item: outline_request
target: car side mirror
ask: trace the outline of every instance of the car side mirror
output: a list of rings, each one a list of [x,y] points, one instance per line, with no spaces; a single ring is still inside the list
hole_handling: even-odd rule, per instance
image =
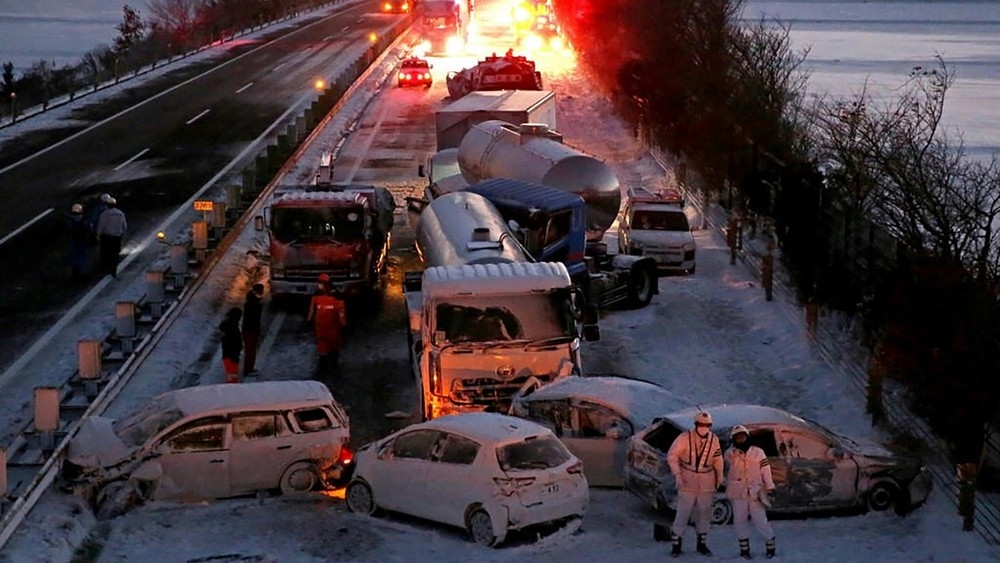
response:
[[[425,166],[424,164],[419,164],[418,167],[418,177],[422,177],[420,178],[426,177],[426,173]]]
[[[599,325],[595,324],[585,324],[583,327],[583,336],[585,341],[591,342],[600,340],[600,330]]]
[[[265,226],[264,222],[264,218],[261,214],[254,217],[254,227],[256,231],[263,231]]]
[[[835,459],[843,459],[847,456],[845,450],[839,447],[831,447],[828,451],[828,457]]]
[[[608,438],[615,440],[619,440],[623,438],[623,434],[620,428],[616,427],[611,427],[613,428],[608,429],[605,435]]]

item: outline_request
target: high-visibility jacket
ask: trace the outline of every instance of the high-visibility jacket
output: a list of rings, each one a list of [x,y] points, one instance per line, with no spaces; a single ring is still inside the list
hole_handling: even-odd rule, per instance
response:
[[[732,499],[759,499],[762,491],[772,491],[775,487],[769,462],[763,450],[756,446],[750,446],[746,452],[734,447],[729,448],[725,455],[725,459],[728,464],[728,471],[726,483],[726,495]]]
[[[693,429],[681,434],[676,438],[668,451],[667,458],[668,463],[678,485],[678,490],[692,492],[713,492],[722,484],[724,467],[723,456],[720,443],[715,433],[709,432],[707,438],[703,439]]]
[[[346,324],[346,310],[345,303],[334,295],[326,294],[316,294],[312,299],[309,316],[314,322],[315,333],[318,353],[322,355],[340,351],[342,344],[342,334],[343,328]]]

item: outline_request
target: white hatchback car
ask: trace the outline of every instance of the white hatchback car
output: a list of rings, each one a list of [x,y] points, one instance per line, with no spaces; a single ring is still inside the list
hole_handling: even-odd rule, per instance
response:
[[[143,499],[214,499],[272,489],[287,493],[305,492],[322,485],[330,486],[349,479],[352,457],[349,447],[349,419],[324,384],[314,381],[275,381],[267,382],[200,386],[175,390],[160,395],[130,415],[117,420],[103,417],[86,417],[68,446],[61,475],[64,488],[93,500],[98,518],[115,517]]]
[[[467,529],[473,540],[482,545],[493,546],[502,542],[510,531],[533,525],[582,518],[589,504],[589,492],[582,465],[550,431],[532,422],[495,413],[468,413],[442,417],[412,425],[359,449],[355,458],[356,470],[346,492],[347,507],[353,512],[372,515],[383,509],[407,514]]]

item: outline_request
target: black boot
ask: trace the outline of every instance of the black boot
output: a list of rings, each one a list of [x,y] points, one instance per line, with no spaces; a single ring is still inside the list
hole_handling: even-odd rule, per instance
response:
[[[738,539],[739,543],[740,557],[744,559],[751,559],[750,549],[749,544],[749,538],[745,539]]]
[[[773,537],[766,541],[765,546],[766,551],[765,552],[767,558],[773,558],[776,553],[775,538]]]
[[[671,533],[669,528],[665,525],[657,523],[654,523],[654,531],[653,533],[654,541],[659,542],[665,542],[671,540]]]
[[[696,551],[700,554],[708,556],[712,555],[712,551],[708,547],[706,543],[707,534],[698,534],[697,539]]]
[[[674,535],[672,539],[672,544],[671,555],[674,557],[679,557],[682,552],[682,537],[679,535]]]

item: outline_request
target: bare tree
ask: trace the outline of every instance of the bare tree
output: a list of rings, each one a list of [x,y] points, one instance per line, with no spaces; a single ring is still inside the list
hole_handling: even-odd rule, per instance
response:
[[[159,25],[168,35],[172,44],[183,47],[189,47],[196,30],[198,11],[201,5],[201,0],[151,0],[149,4],[150,13]]]

